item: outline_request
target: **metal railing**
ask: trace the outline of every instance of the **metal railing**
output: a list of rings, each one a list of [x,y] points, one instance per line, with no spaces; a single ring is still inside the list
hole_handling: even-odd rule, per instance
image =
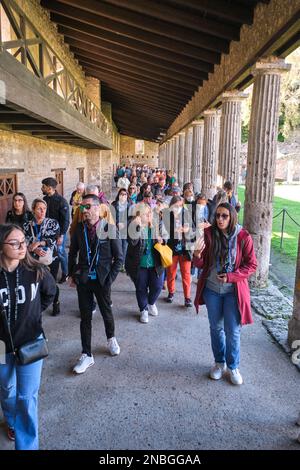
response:
[[[288,209],[283,208],[279,213],[274,216],[273,215],[273,220],[282,214],[281,232],[280,245],[281,250],[283,246],[283,239],[284,229],[286,217],[287,215],[300,229],[300,224],[297,222],[295,220],[289,213],[287,210]]]
[[[66,103],[70,105],[99,129],[100,129],[111,138],[112,132],[111,125],[99,108],[86,94],[84,90],[68,70],[50,46],[46,42],[13,0],[0,0],[0,53],[6,52],[10,54],[50,88],[58,94]]]

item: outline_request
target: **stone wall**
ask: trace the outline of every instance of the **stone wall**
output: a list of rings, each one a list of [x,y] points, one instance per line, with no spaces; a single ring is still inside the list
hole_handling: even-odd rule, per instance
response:
[[[64,181],[64,196],[68,199],[75,186],[79,179],[79,173],[78,168],[86,168],[86,149],[81,148],[60,143],[48,142],[44,140],[8,131],[0,130],[0,169],[1,173],[17,173],[17,190],[23,192],[27,196],[29,203],[36,197],[41,196],[41,180],[46,177],[56,174],[51,170],[59,169],[63,169]]]
[[[135,163],[139,165],[146,164],[152,167],[158,167],[158,150],[159,146],[158,143],[153,142],[144,140],[144,154],[135,154],[135,143],[136,139],[132,137],[121,135],[120,138],[120,150],[121,162],[126,164],[131,165]]]

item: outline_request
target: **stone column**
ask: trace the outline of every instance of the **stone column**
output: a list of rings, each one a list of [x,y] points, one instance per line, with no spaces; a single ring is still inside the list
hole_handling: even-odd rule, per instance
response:
[[[174,138],[171,138],[170,143],[170,164],[169,168],[172,172],[173,171],[174,163]]]
[[[300,235],[299,233],[298,246],[298,252],[297,261],[296,274],[295,283],[294,298],[293,315],[289,322],[288,327],[288,343],[291,347],[294,340],[300,340]]]
[[[203,147],[204,125],[204,121],[202,118],[201,120],[193,121],[192,124],[193,128],[192,149],[191,177],[191,181],[194,185],[194,192],[201,192],[201,177],[202,167]]]
[[[278,113],[279,107],[281,74],[291,67],[282,59],[271,57],[257,62],[252,73],[255,77],[253,92],[249,132],[247,167],[244,219],[244,226],[252,236],[258,263],[257,271],[251,278],[251,285],[258,287],[266,287],[268,279],[273,210],[272,208],[274,188],[278,127]]]
[[[179,142],[178,161],[178,183],[181,188],[182,188],[183,184],[184,174],[184,158],[185,138],[185,133],[184,131],[179,133]]]
[[[236,193],[239,179],[240,154],[241,146],[241,103],[248,95],[237,90],[233,90],[222,94],[222,108],[220,132],[220,139],[219,158],[218,173],[224,181],[229,180],[233,183],[234,192]]]
[[[184,171],[183,184],[189,182],[190,182],[191,174],[191,165],[192,145],[193,127],[191,126],[186,128],[185,135],[185,140],[184,161]]]
[[[93,101],[101,110],[101,96],[100,81],[93,77],[88,77],[90,76],[86,77],[86,88],[85,90],[87,95],[91,101]]]
[[[219,124],[220,116],[216,109],[212,109],[204,111],[204,127],[203,150],[203,159],[202,182],[202,189],[206,194],[208,198],[213,198],[216,192],[217,184],[218,152],[219,154],[219,136],[220,128]]]
[[[161,160],[159,164],[160,168],[164,168],[166,164],[166,143],[164,143],[160,146],[162,150],[161,151]]]
[[[174,166],[173,170],[177,181],[178,181],[178,170],[179,152],[179,135],[176,135],[174,138]]]
[[[170,167],[170,155],[171,147],[170,140],[168,140],[166,144],[166,170],[168,171]]]

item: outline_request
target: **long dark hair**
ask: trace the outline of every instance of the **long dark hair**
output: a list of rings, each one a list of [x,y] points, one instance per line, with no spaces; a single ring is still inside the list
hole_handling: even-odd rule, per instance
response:
[[[26,197],[22,192],[18,192],[14,193],[12,201],[12,209],[11,209],[13,214],[16,215],[15,212],[14,201],[16,196],[18,196],[23,199],[24,203],[23,210],[22,214],[25,214],[27,210],[28,212],[29,210],[29,209]]]
[[[128,199],[128,193],[126,189],[124,188],[120,188],[115,199],[115,202],[118,202],[119,200],[120,194],[123,192],[125,192],[127,196],[127,201]]]
[[[3,253],[2,249],[4,243],[13,230],[19,230],[23,234],[25,233],[20,226],[13,224],[1,224],[0,227],[0,271],[4,269],[3,258]],[[44,275],[44,268],[36,259],[35,261],[27,250],[24,260],[20,260],[20,265],[26,269],[30,271],[37,271],[37,280],[41,279]]]
[[[219,229],[217,225],[217,219],[216,215],[219,208],[223,208],[229,210],[230,220],[228,227],[228,234],[229,236],[234,233],[238,220],[238,216],[236,210],[231,204],[225,202],[218,205],[215,212],[213,221],[212,226],[212,243],[209,255],[210,263],[210,268],[217,257],[220,256],[221,260],[225,258],[229,248],[228,245],[228,240]]]

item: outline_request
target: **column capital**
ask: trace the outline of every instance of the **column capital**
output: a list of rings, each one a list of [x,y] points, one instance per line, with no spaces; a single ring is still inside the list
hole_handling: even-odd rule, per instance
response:
[[[219,112],[218,111],[216,108],[212,108],[205,110],[203,113],[204,116],[208,116],[215,115]]]
[[[245,93],[238,90],[230,90],[225,92],[221,95],[222,99],[222,102],[227,101],[241,101],[247,98],[250,95],[247,93]]]
[[[179,136],[182,135],[180,136],[185,135],[185,131],[183,130],[179,132],[178,134]]]
[[[193,126],[200,125],[204,125],[204,119],[200,119],[192,121],[191,125]]]
[[[263,74],[273,74],[280,75],[285,72],[289,71],[291,68],[291,64],[286,63],[285,60],[274,56],[269,56],[271,57],[264,57],[260,59],[260,60],[256,62],[252,70],[252,74],[254,75]]]

